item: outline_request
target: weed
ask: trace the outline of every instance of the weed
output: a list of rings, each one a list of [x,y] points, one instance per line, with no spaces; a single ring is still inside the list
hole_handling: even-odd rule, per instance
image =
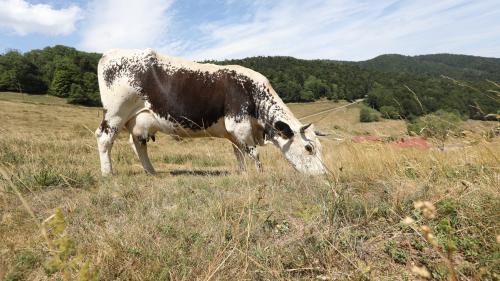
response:
[[[19,252],[15,256],[15,263],[12,271],[7,274],[5,278],[6,281],[10,281],[25,280],[26,278],[26,274],[37,267],[40,262],[40,257],[37,256],[32,252],[28,250],[24,250]]]
[[[5,163],[14,165],[18,165],[22,163],[25,160],[22,154],[14,150],[13,151],[13,146],[5,142],[0,142],[0,163]]]
[[[385,252],[390,255],[391,258],[396,262],[402,264],[406,264],[408,260],[409,256],[408,252],[404,250],[399,247],[398,246],[395,241],[391,240],[390,240],[385,243]]]

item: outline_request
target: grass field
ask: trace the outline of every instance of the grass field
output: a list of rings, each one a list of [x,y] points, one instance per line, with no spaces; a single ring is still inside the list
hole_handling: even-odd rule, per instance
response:
[[[159,135],[157,141],[149,146],[151,160],[159,173],[155,177],[144,174],[123,132],[113,148],[114,176],[104,179],[100,177],[98,156],[93,132],[101,121],[100,109],[71,106],[54,97],[0,93],[0,214],[0,280],[91,280],[95,276],[102,280],[417,280],[423,276],[416,273],[415,266],[425,267],[433,279],[446,280],[455,273],[460,280],[498,280],[500,273],[500,141],[498,137],[484,136],[484,131],[499,124],[468,120],[466,137],[450,140],[457,149],[441,150],[402,149],[389,143],[354,143],[349,140],[353,135],[368,134],[399,138],[407,133],[404,122],[391,120],[362,124],[358,120],[359,107],[355,106],[306,119],[330,135],[322,139],[325,162],[332,173],[325,177],[309,177],[297,174],[273,146],[260,148],[265,173],[258,173],[250,162],[248,173],[236,173],[236,161],[229,142],[217,139],[175,140],[167,135]],[[346,103],[318,102],[311,104],[291,104],[290,108],[300,117]],[[415,201],[428,201],[437,208],[434,216],[424,215],[413,207]],[[401,221],[409,216],[415,221],[408,225]],[[429,239],[429,229],[437,240]]]

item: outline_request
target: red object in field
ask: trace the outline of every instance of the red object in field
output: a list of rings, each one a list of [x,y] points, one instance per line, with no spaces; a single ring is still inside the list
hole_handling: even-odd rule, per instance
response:
[[[399,140],[394,142],[394,144],[398,145],[399,147],[408,148],[418,148],[427,149],[431,147],[431,145],[424,138],[420,137],[411,137],[407,138],[402,138]]]

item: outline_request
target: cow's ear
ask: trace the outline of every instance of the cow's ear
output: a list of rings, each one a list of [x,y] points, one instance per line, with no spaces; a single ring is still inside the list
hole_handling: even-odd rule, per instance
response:
[[[294,136],[294,132],[292,130],[289,125],[284,122],[280,121],[278,121],[274,123],[274,127],[279,135],[286,139],[292,138]]]

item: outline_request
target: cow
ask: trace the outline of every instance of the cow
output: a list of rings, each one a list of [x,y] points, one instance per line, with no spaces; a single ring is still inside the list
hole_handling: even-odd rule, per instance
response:
[[[111,149],[118,132],[125,128],[129,133],[129,140],[146,173],[154,175],[155,171],[147,153],[147,142],[154,139],[157,131],[183,138],[190,137],[212,137],[225,138],[231,141],[239,166],[239,171],[245,171],[244,157],[247,155],[254,160],[258,169],[263,170],[256,146],[269,142],[277,146],[296,170],[309,174],[324,174],[326,170],[322,162],[321,145],[315,134],[314,125],[301,123],[278,96],[268,80],[261,74],[245,67],[234,65],[221,66],[207,63],[197,63],[179,58],[162,55],[152,49],[138,50],[110,50],[103,55],[98,64],[98,81],[103,110],[103,119],[95,133],[100,159],[101,171],[104,176],[112,174]]]

